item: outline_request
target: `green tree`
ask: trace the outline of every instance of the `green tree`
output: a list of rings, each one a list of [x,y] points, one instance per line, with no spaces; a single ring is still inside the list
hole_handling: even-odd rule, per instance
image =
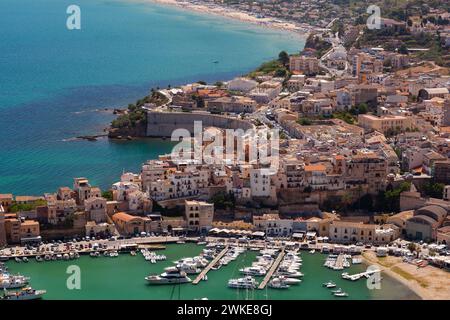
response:
[[[409,53],[407,47],[403,42],[402,45],[399,47],[398,52],[401,54],[407,54]]]
[[[113,199],[112,191],[110,190],[106,191],[103,191],[102,193],[102,197],[108,200],[108,201],[112,201]]]
[[[443,196],[443,192],[445,185],[441,183],[427,182],[429,183],[425,184],[423,190],[426,195],[431,197],[433,198],[437,198],[441,199]]]
[[[289,56],[287,52],[285,51],[281,51],[278,56],[278,61],[284,65],[285,66],[287,66],[289,63]]]

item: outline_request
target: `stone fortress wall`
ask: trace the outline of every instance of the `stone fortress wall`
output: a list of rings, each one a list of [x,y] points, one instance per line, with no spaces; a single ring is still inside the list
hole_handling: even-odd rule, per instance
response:
[[[224,129],[242,129],[245,131],[254,128],[253,124],[248,121],[244,120],[221,115],[202,113],[174,112],[147,112],[147,130],[146,135],[149,137],[171,137],[172,133],[176,129],[183,128],[188,130],[193,136],[194,130],[194,121],[201,121],[203,129],[207,127],[216,127]]]

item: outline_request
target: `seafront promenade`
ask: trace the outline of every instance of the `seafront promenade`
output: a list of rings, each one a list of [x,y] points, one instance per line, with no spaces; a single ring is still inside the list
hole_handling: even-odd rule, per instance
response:
[[[135,250],[146,246],[170,244],[180,242],[187,242],[196,243],[200,241],[200,237],[193,237],[183,238],[175,236],[151,236],[149,237],[137,237],[126,239],[117,239],[113,240],[109,239],[91,240],[87,240],[74,242],[52,243],[42,244],[36,249],[30,250],[23,246],[10,246],[0,251],[0,260],[5,260],[24,257],[34,257],[51,253],[60,253],[60,254],[77,252],[81,255],[93,252],[116,251],[126,251]],[[305,250],[314,250],[323,251],[324,247],[326,252],[331,251],[348,253],[352,250],[359,255],[362,251],[374,251],[375,248],[367,248],[352,246],[346,246],[338,244],[322,243],[318,243],[312,244],[305,241],[277,240],[270,241],[262,240],[242,240],[232,238],[210,237],[206,237],[206,242],[212,244],[231,245],[259,249],[269,248],[282,249],[288,247],[294,247]]]

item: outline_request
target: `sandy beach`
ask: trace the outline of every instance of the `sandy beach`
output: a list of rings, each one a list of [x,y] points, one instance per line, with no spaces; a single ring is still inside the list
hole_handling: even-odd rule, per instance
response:
[[[290,22],[282,21],[271,18],[259,18],[244,12],[218,6],[219,5],[211,5],[192,3],[187,1],[167,0],[141,0],[144,2],[149,2],[164,5],[168,5],[187,10],[206,14],[210,14],[250,23],[258,25],[267,28],[300,33],[306,37],[310,31],[312,27],[304,25],[297,25]]]
[[[425,300],[450,300],[450,273],[444,270],[429,265],[420,269],[416,266],[402,261],[402,257],[397,257],[389,256],[380,258],[372,251],[363,252],[363,257],[366,263],[370,265],[378,265],[382,271],[391,277],[394,278],[413,291],[420,297]]]

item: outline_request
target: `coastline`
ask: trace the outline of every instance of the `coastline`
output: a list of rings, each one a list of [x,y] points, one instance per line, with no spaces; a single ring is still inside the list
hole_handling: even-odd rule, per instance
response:
[[[256,17],[245,12],[228,8],[222,7],[218,5],[212,7],[205,4],[198,4],[187,1],[167,0],[136,0],[141,2],[158,4],[165,6],[170,6],[189,11],[194,12],[213,15],[235,20],[252,24],[269,29],[291,32],[295,33],[299,35],[304,35],[306,39],[313,27],[304,25],[300,26],[292,22],[282,21],[267,17],[261,18]]]
[[[386,261],[380,261],[380,258],[376,257],[375,253],[366,251],[362,255],[363,261],[368,265],[376,265],[386,274],[390,277],[396,280],[419,296],[423,300],[446,300],[450,299],[449,293],[445,291],[450,291],[450,287],[445,282],[447,272],[431,266],[427,266],[423,268],[418,268],[411,264],[402,261],[401,257],[396,257],[388,256],[381,259],[386,259]],[[448,278],[446,282],[450,282]]]

